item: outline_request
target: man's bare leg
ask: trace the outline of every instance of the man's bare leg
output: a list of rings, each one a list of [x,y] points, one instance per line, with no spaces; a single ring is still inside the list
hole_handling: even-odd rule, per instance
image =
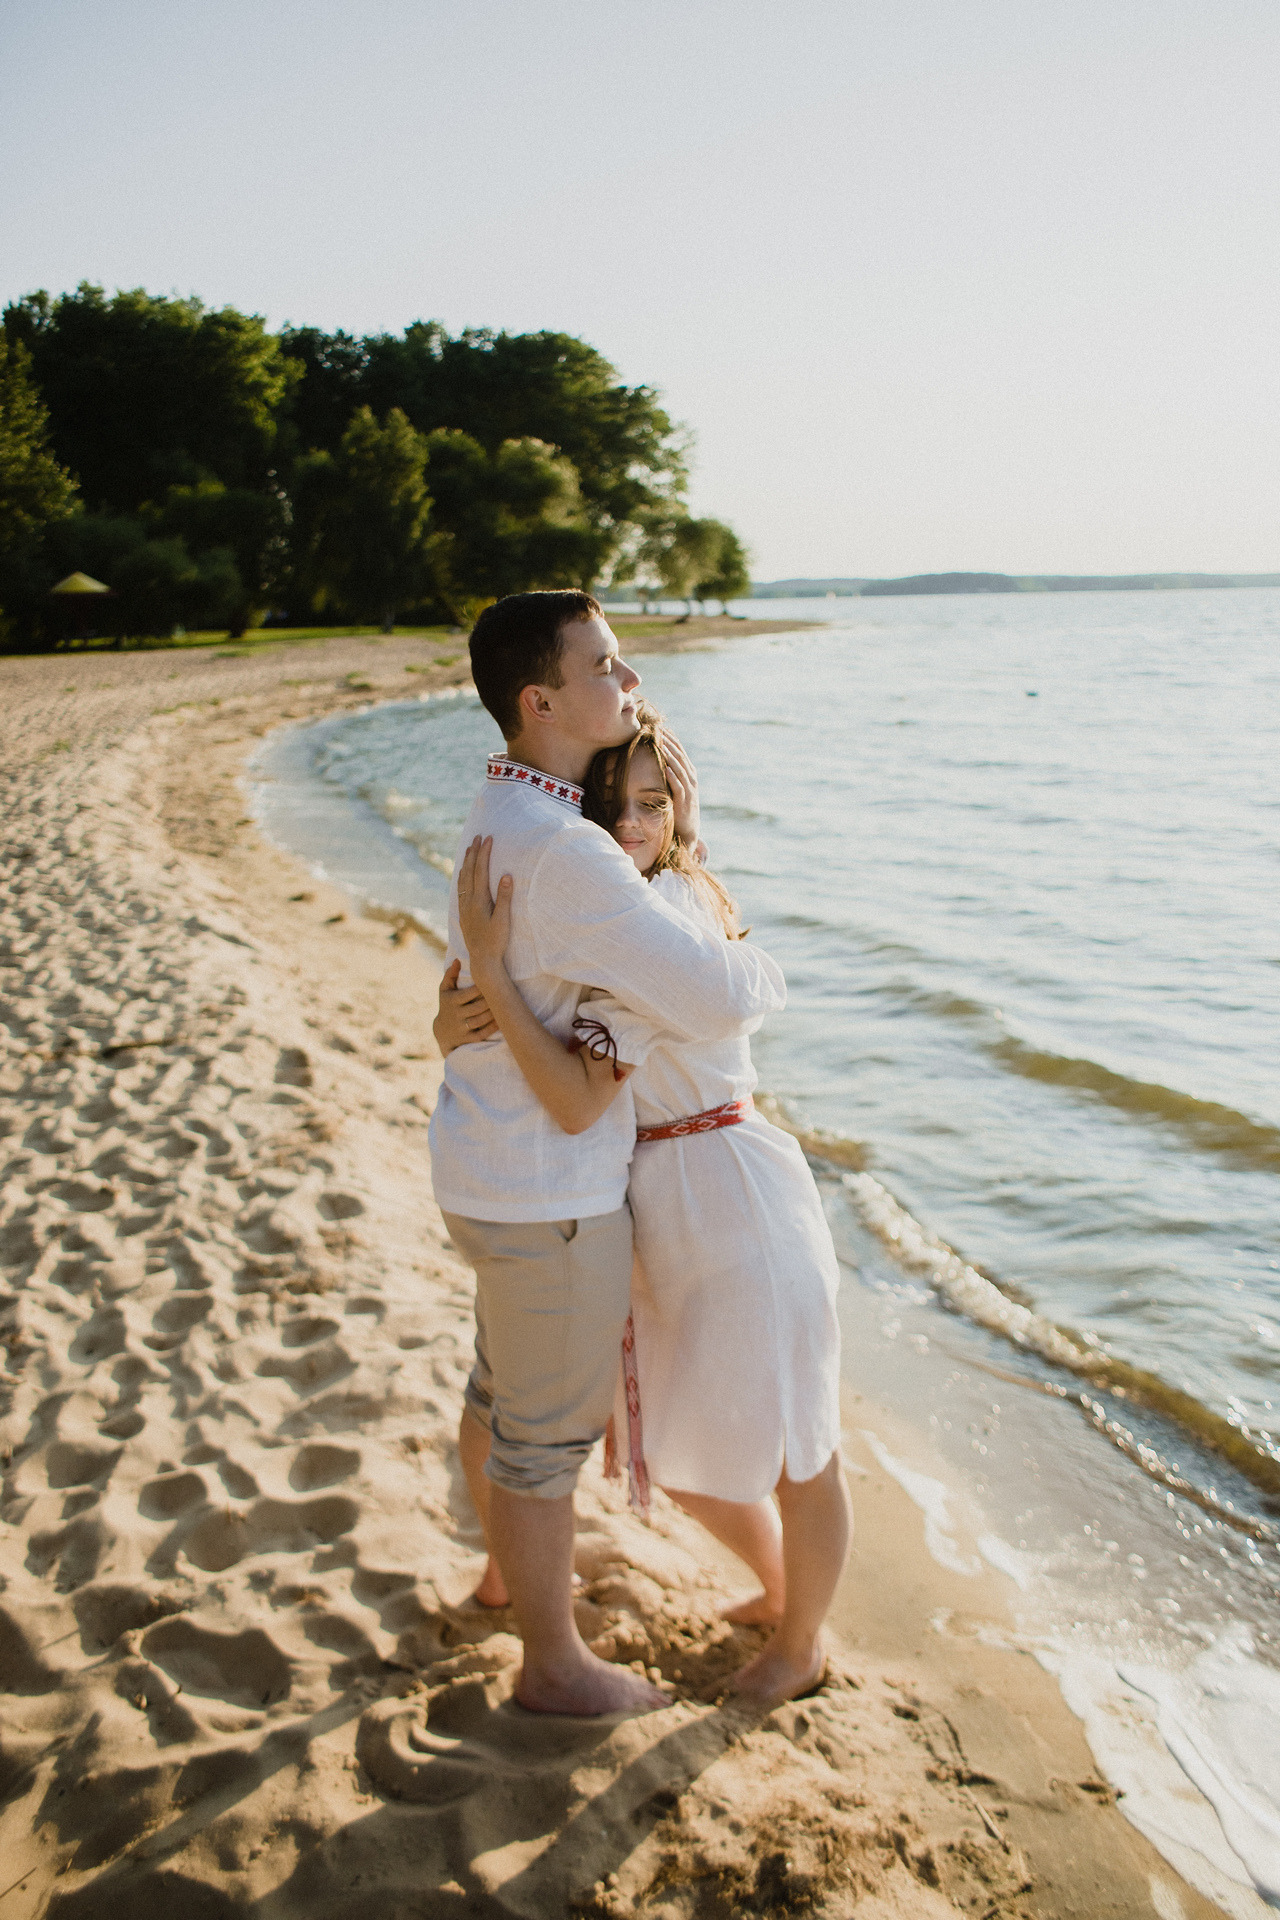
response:
[[[736,1675],[734,1690],[761,1704],[775,1704],[801,1694],[820,1679],[826,1661],[820,1631],[848,1555],[852,1527],[851,1506],[838,1450],[819,1474],[805,1482],[793,1482],[784,1474],[776,1489],[781,1511],[786,1589],[786,1602],[782,1619],[764,1650]]]
[[[490,1482],[483,1469],[490,1450],[491,1436],[489,1430],[464,1406],[459,1429],[459,1451],[469,1491],[484,1535],[488,1556],[486,1568],[471,1598],[479,1605],[497,1609],[509,1604],[509,1594],[490,1544],[489,1525]]]
[[[575,1526],[572,1495],[549,1500],[521,1494],[491,1482],[489,1497],[489,1525],[492,1547],[503,1572],[524,1647],[523,1667],[515,1689],[518,1702],[534,1711],[570,1715],[597,1715],[621,1712],[643,1712],[669,1704],[668,1697],[629,1669],[608,1663],[592,1653],[579,1634],[573,1616],[572,1571]]]
[[[752,1503],[730,1501],[674,1489],[664,1489],[671,1499],[744,1562],[761,1582],[762,1592],[722,1611],[722,1618],[734,1624],[777,1626],[783,1617],[786,1589],[782,1527],[774,1502],[768,1498]]]

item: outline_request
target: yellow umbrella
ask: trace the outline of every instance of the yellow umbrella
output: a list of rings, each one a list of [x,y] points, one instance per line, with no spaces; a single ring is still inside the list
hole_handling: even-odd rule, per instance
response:
[[[109,587],[81,571],[75,571],[64,578],[50,590],[51,594],[62,595],[80,595],[105,594],[111,591]]]

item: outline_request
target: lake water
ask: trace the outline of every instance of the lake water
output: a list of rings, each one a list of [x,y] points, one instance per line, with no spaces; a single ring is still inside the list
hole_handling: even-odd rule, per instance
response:
[[[1189,1724],[1228,1848],[1205,1872],[1227,1874],[1238,1909],[1280,1884],[1280,1737],[1259,1738],[1245,1705],[1274,1684],[1280,1631],[1280,828],[1280,595],[1278,591],[960,596],[753,604],[761,616],[829,620],[828,627],[636,661],[645,685],[698,762],[711,861],[789,980],[789,1009],[754,1044],[761,1080],[807,1137],[849,1271],[849,1377],[917,1423],[940,1477],[972,1502],[974,1552],[1006,1565],[1045,1657],[1108,1684],[1145,1698],[1162,1725]],[[259,756],[263,824],[353,890],[442,922],[448,860],[496,730],[479,705],[465,698],[396,704],[274,736]]]

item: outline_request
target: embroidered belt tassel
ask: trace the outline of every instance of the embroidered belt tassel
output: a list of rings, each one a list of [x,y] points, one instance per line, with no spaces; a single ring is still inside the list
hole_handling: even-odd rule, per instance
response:
[[[643,1448],[643,1433],[633,1317],[628,1314],[621,1350],[628,1423],[628,1461],[629,1503],[633,1511],[647,1517],[650,1509],[650,1484]],[[606,1428],[604,1465],[606,1475],[611,1478],[621,1478],[615,1422],[611,1414]]]

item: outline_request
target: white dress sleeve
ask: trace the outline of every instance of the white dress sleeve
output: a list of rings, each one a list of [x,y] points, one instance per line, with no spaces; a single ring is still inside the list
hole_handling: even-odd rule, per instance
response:
[[[617,1060],[635,1067],[641,1067],[656,1044],[673,1039],[670,1027],[626,1006],[613,994],[600,990],[591,990],[579,1007],[579,1019],[599,1022],[607,1028],[617,1048]],[[697,885],[675,871],[665,870],[655,876],[649,884],[652,891],[700,933],[724,937],[718,917]]]

